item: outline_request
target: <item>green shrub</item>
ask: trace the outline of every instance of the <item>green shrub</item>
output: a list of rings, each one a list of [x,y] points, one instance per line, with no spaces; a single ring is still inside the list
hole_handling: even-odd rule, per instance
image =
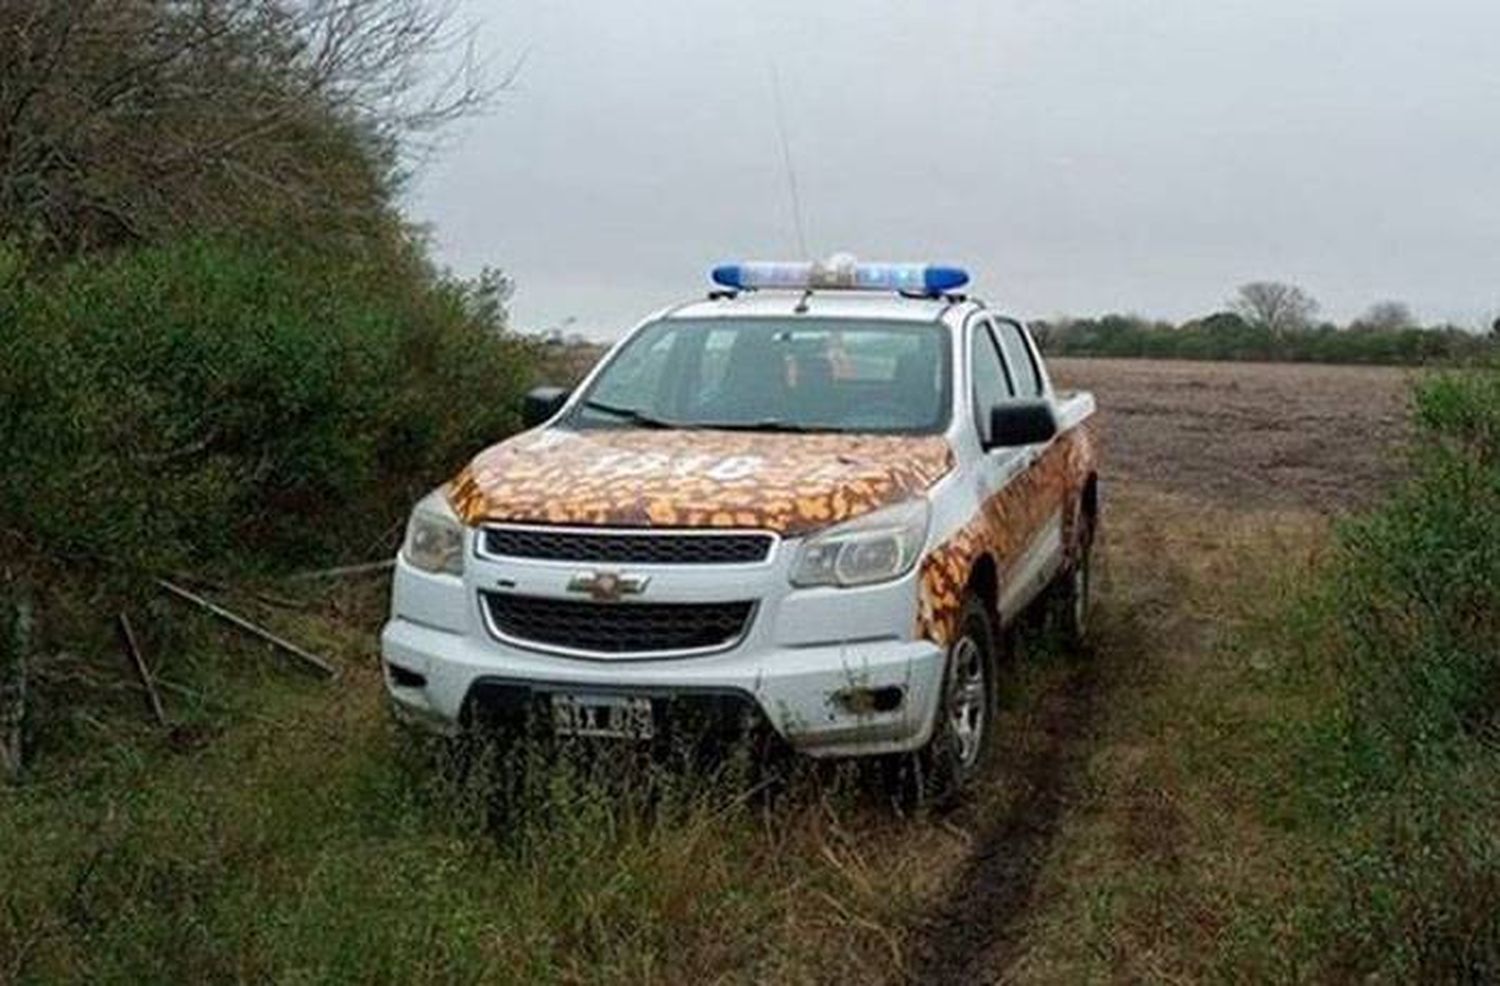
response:
[[[450,475],[468,455],[516,427],[515,404],[529,373],[529,349],[474,313],[466,287],[434,277],[421,267],[224,242],[195,242],[88,260],[28,280],[4,274],[16,264],[0,263],[0,309],[8,355],[0,369],[0,526],[47,556],[100,559],[127,570],[246,568],[268,570],[368,556],[390,548],[404,511],[419,493]]]
[[[1410,478],[1379,510],[1342,524],[1330,577],[1306,610],[1309,654],[1316,662],[1331,657],[1343,703],[1329,712],[1308,744],[1305,761],[1320,768],[1303,776],[1303,796],[1320,805],[1320,826],[1329,834],[1337,898],[1320,912],[1326,938],[1321,961],[1331,976],[1368,981],[1478,982],[1500,979],[1500,751],[1496,743],[1500,688],[1500,371],[1476,370],[1437,376],[1418,387],[1414,404],[1416,432]]]
[[[1418,388],[1415,404],[1417,431],[1411,478],[1383,509],[1343,527],[1342,562],[1335,603],[1350,640],[1345,655],[1354,703],[1354,722],[1377,744],[1403,758],[1437,750],[1456,738],[1481,735],[1493,729],[1500,696],[1500,372],[1486,370],[1440,376]]]

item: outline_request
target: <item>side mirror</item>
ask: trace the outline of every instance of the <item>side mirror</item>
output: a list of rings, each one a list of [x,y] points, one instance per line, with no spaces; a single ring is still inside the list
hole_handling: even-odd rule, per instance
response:
[[[559,411],[568,399],[570,392],[564,388],[549,386],[535,387],[525,394],[522,401],[521,412],[523,428],[532,428],[547,421]]]
[[[986,445],[986,449],[1017,447],[1044,443],[1051,440],[1058,432],[1057,422],[1050,402],[1043,400],[1027,400],[998,404],[992,407],[990,414],[990,437]]]

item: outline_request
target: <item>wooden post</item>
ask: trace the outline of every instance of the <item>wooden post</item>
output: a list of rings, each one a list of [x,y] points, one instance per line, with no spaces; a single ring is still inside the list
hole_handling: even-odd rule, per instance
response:
[[[27,694],[27,660],[30,649],[33,624],[32,604],[20,582],[7,570],[0,574],[0,777],[11,780],[19,778],[23,765],[23,733]]]

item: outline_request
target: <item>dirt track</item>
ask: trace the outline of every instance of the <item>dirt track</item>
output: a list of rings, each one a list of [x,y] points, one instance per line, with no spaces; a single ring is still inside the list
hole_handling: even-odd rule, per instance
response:
[[[1024,741],[1007,745],[995,772],[998,782],[1011,787],[1010,797],[987,794],[963,822],[975,839],[975,849],[944,903],[931,915],[915,953],[910,981],[915,984],[966,984],[988,982],[1012,965],[1022,949],[1026,914],[1036,896],[1038,881],[1061,823],[1076,799],[1093,739],[1090,725],[1101,678],[1095,669],[1081,664],[1023,714],[1021,727],[1026,733]]]
[[[1097,825],[1112,833],[1113,849],[1148,871],[1174,873],[1184,832],[1172,807],[1182,792],[1159,789],[1132,765],[1158,761],[1171,728],[1132,707],[1160,681],[1196,681],[1232,614],[1238,578],[1266,564],[1255,553],[1306,544],[1305,533],[1325,528],[1324,515],[1368,504],[1399,472],[1408,372],[1374,368],[1059,359],[1052,366],[1060,386],[1093,390],[1100,401],[1106,438],[1107,528],[1102,546],[1100,605],[1090,658],[1037,659],[1019,654],[1017,673],[1030,674],[1036,686],[997,722],[1003,742],[993,776],[955,821],[973,843],[966,862],[955,868],[911,946],[906,978],[918,984],[1071,981],[1079,970],[1056,960],[1057,937],[1035,934],[1061,920],[1053,910],[1069,885],[1087,884],[1105,860],[1083,858],[1067,833]],[[1195,951],[1185,930],[1113,926],[1110,938],[1139,944],[1103,961],[1110,978],[1128,981],[1161,976],[1153,952]],[[1127,764],[1112,784],[1100,764]],[[1198,980],[1199,970],[1178,968],[1176,978]]]
[[[1379,367],[1074,359],[1059,359],[1049,363],[1059,387],[1093,390],[1098,399],[1106,437],[1105,482],[1145,484],[1245,507],[1311,507],[1325,511],[1367,504],[1400,469],[1399,447],[1410,371]]]

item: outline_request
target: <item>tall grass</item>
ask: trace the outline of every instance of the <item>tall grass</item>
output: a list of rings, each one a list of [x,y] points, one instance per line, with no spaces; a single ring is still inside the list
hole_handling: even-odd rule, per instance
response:
[[[0,859],[0,981],[408,983],[698,982],[711,973],[726,982],[827,981],[851,960],[877,970],[884,947],[882,924],[906,906],[898,880],[872,880],[853,837],[842,832],[838,794],[797,794],[771,806],[737,770],[706,771],[570,753],[456,761],[444,748],[418,746],[388,728],[372,677],[357,699],[340,708],[322,696],[261,691],[262,714],[189,756],[123,758],[91,786],[35,785],[0,796],[0,831],[32,834],[8,841]],[[867,927],[846,926],[840,910],[862,914]]]

